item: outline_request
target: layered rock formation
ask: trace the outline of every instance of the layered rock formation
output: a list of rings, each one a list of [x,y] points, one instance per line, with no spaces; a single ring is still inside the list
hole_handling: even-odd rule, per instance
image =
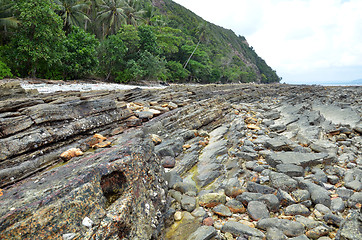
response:
[[[325,236],[349,239],[360,234],[358,209],[362,202],[360,191],[362,187],[361,130],[362,88],[276,85],[232,85],[174,86],[160,90],[145,90],[72,92],[49,94],[28,93],[12,82],[10,93],[0,101],[0,175],[1,183],[0,236],[6,239],[226,239],[249,237],[257,239],[318,238]],[[61,153],[71,148],[77,148],[84,154],[68,159],[60,158]],[[106,139],[98,142],[95,133],[102,134]]]

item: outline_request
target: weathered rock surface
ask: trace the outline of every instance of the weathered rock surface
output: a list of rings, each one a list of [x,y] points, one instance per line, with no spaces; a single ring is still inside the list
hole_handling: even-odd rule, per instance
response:
[[[362,87],[335,87],[245,84],[239,85],[173,86],[159,90],[146,90],[71,92],[40,94],[25,91],[16,84],[1,85],[0,91],[4,92],[0,99],[0,236],[6,239],[217,239],[262,239],[266,237],[270,239],[328,239],[354,239],[359,236],[361,198],[362,178],[361,139]],[[78,149],[84,154],[68,158],[60,158],[60,154],[70,149]],[[94,136],[96,132],[105,136],[100,143]],[[333,116],[334,111],[344,116]]]

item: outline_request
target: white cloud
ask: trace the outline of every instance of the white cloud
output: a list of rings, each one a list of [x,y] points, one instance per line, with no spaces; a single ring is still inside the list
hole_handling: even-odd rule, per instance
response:
[[[282,76],[286,76],[288,82],[299,81],[301,76],[305,79],[308,73],[318,75],[323,79],[323,71],[330,80],[351,80],[362,77],[362,0],[356,0],[227,0],[222,1],[212,0],[175,0],[179,3],[195,12],[206,20],[227,28],[231,29],[238,34],[245,36],[260,56]],[[334,75],[327,74],[329,68]],[[341,69],[340,74],[335,69]],[[334,76],[334,79],[329,78]]]

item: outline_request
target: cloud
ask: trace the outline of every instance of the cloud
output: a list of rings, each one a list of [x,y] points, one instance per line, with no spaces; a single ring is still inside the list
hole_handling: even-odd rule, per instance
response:
[[[288,76],[288,81],[293,82],[293,77],[298,78],[297,74],[305,76],[308,72],[313,74],[319,70],[324,72],[334,68],[333,72],[342,80],[353,80],[352,76],[358,75],[362,76],[362,0],[234,0],[226,0],[222,1],[212,0],[175,0],[179,3],[195,12],[206,20],[227,28],[231,29],[238,34],[245,36],[260,56],[282,76]],[[347,74],[342,68],[353,69],[353,73]],[[341,69],[340,74],[334,69]]]

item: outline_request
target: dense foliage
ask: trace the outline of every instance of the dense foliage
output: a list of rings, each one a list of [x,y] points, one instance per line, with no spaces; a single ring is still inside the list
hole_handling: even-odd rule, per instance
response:
[[[125,82],[143,80],[160,80],[174,82],[262,82],[267,83],[279,81],[279,77],[248,45],[245,38],[236,35],[231,31],[206,22],[188,10],[170,0],[15,0],[0,0],[0,78],[12,76],[49,78],[56,79],[76,79],[90,77],[98,77],[118,82]]]

